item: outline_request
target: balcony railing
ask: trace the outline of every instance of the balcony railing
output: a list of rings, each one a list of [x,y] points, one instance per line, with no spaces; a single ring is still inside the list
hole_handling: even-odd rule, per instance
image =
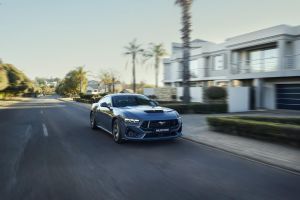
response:
[[[286,70],[300,70],[300,54],[296,54],[298,55],[293,55],[285,56],[281,62],[279,58],[277,57],[272,57],[263,59],[251,60],[247,60],[236,63],[232,63],[231,72],[233,74],[255,73],[264,72],[280,71],[281,69]],[[280,64],[284,66],[281,68]],[[282,64],[278,63],[282,62]]]

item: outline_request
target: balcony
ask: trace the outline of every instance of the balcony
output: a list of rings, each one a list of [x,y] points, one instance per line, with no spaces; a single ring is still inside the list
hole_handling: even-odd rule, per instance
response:
[[[298,55],[294,55],[286,56],[281,59],[278,57],[272,57],[263,59],[259,59],[245,60],[240,62],[234,63],[231,64],[231,74],[242,74],[255,73],[274,72],[284,70],[300,70],[300,54],[296,54]]]

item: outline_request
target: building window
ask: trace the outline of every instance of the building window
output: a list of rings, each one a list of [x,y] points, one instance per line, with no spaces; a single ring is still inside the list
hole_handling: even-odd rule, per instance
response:
[[[272,49],[264,50],[264,56],[263,54],[264,63],[265,67],[264,65],[264,70],[267,71],[275,71],[277,69],[278,59],[278,51],[275,47],[275,49]]]
[[[278,61],[278,56],[277,58],[278,53],[278,49],[276,48],[267,49],[263,49],[252,51],[249,52],[249,60],[250,70],[253,72],[263,72],[274,71],[277,69]]]
[[[190,61],[190,78],[198,78],[199,74],[198,72],[199,64],[198,60],[194,60]]]
[[[217,70],[224,70],[224,55],[218,55],[214,57],[214,69]]]
[[[177,64],[177,79],[183,79],[183,65],[180,61],[180,64],[179,62],[175,64]]]

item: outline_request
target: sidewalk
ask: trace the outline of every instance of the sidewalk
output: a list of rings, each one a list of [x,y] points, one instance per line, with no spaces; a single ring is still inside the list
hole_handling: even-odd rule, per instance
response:
[[[1,98],[0,103],[0,110],[1,108],[1,107],[5,107],[10,106],[14,104],[26,101],[27,101],[31,98],[16,97],[18,98],[14,98],[10,100],[2,100]]]
[[[184,138],[200,143],[230,152],[255,160],[272,165],[283,168],[291,170],[300,173],[300,148],[293,147],[285,145],[263,141],[258,140],[250,138],[220,133],[210,131],[207,125],[206,120],[206,115],[183,115],[183,122],[184,126],[183,129]],[[266,115],[270,115],[268,112]]]

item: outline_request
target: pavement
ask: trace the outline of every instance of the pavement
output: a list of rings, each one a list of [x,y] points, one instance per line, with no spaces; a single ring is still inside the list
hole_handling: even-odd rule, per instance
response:
[[[30,100],[30,98],[16,97],[18,98],[6,99],[7,100],[0,99],[0,110],[2,106],[3,107],[4,107],[12,105],[18,103],[22,101],[26,101]]]
[[[100,130],[93,131],[89,127],[89,111],[86,106],[68,102],[64,102],[49,98],[42,98],[16,104],[0,110],[0,194],[1,200],[34,199],[90,199],[128,199],[132,200],[139,199],[177,199],[181,200],[198,199],[273,199],[298,199],[300,194],[300,176],[285,170],[272,167],[197,143],[183,139],[161,142],[129,142],[122,145],[115,144],[111,136]]]
[[[216,148],[233,153],[237,155],[241,156],[276,167],[279,167],[300,174],[300,148],[282,144],[266,141],[262,141],[257,139],[249,138],[241,136],[232,135],[210,131],[208,124],[207,126],[206,117],[209,115],[183,115],[183,120],[184,126],[183,130],[185,138],[197,142]],[[271,111],[265,112],[255,112],[247,113],[229,114],[232,115],[248,115],[271,116],[275,116],[290,117],[294,115],[287,112],[287,111],[279,113],[276,111]],[[221,115],[215,115],[218,116],[229,116],[228,115]],[[298,116],[296,112],[294,116]]]

